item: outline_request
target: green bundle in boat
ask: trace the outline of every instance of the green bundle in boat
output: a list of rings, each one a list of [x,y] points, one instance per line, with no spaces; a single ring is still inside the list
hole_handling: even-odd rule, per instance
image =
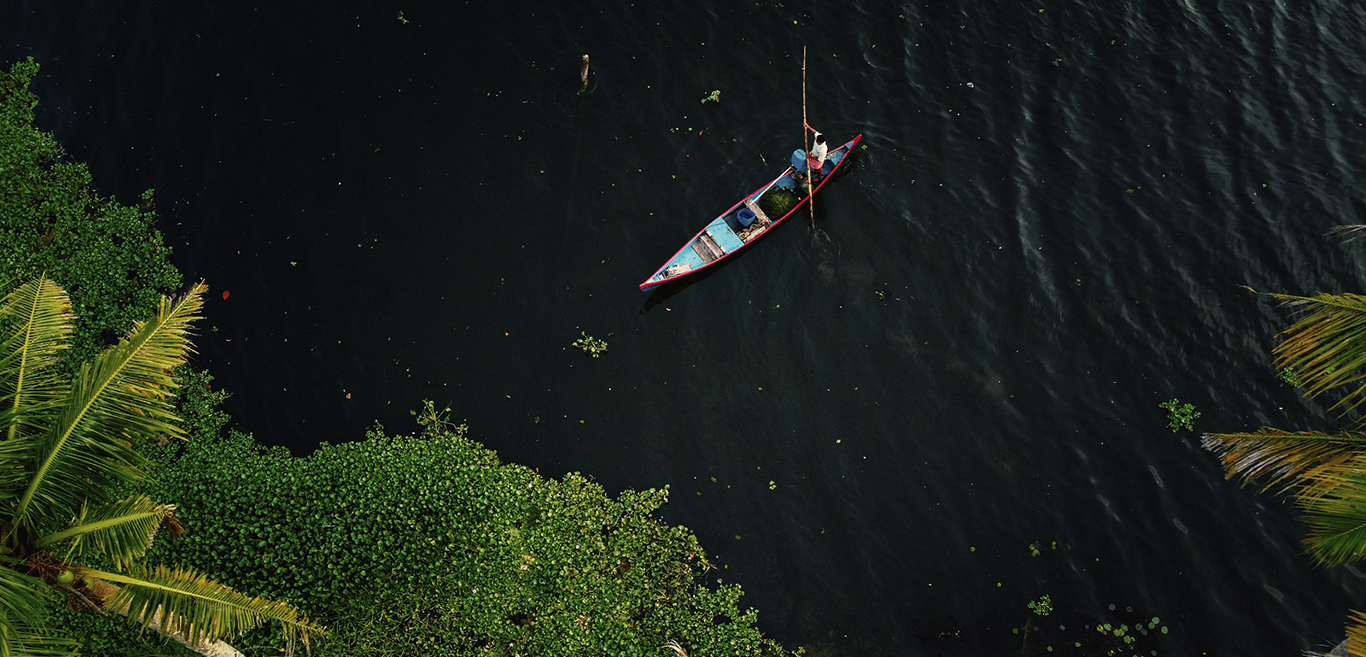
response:
[[[801,200],[793,190],[773,186],[761,196],[758,203],[760,207],[769,218],[775,221],[788,213]]]

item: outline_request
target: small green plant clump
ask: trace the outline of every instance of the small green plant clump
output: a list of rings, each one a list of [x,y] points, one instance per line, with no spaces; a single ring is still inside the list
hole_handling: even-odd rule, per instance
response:
[[[1286,367],[1279,372],[1277,378],[1281,381],[1293,387],[1298,388],[1303,386],[1303,382],[1298,376],[1294,368],[1292,367]]]
[[[1193,421],[1201,415],[1192,404],[1181,404],[1176,398],[1165,402],[1160,403],[1159,407],[1168,411],[1168,427],[1174,432],[1181,430],[1194,431]]]
[[[585,353],[597,358],[606,353],[608,345],[605,341],[587,335],[586,332],[581,332],[581,338],[575,340],[572,344],[572,346],[582,349]]]
[[[1030,601],[1027,606],[1031,611],[1040,616],[1048,616],[1053,610],[1050,595],[1042,595],[1038,601]]]
[[[788,213],[800,201],[800,197],[792,190],[782,188],[774,186],[761,196],[758,203],[761,208],[770,219],[775,221]]]
[[[720,90],[714,90],[706,97],[700,101],[704,104],[708,102],[713,102],[720,103]]]

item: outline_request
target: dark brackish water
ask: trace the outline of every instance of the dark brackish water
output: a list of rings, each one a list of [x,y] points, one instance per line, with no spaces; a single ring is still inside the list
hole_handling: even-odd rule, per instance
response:
[[[449,404],[489,446],[546,474],[587,471],[610,489],[673,485],[666,519],[694,528],[761,612],[761,625],[781,640],[869,654],[1000,654],[1018,647],[1003,639],[1029,616],[1024,603],[1048,593],[1058,611],[1043,624],[1060,648],[1096,619],[1159,615],[1171,632],[1143,646],[1170,655],[1285,655],[1340,639],[1347,608],[1366,604],[1361,570],[1315,568],[1302,553],[1291,506],[1227,482],[1193,434],[1167,432],[1159,402],[1176,396],[1201,410],[1197,429],[1334,427],[1334,421],[1274,378],[1267,353],[1288,314],[1240,286],[1294,293],[1363,290],[1362,251],[1323,236],[1332,225],[1363,222],[1366,4],[1350,2],[965,2],[948,4],[719,2],[481,3],[59,3],[19,0],[0,9],[0,61],[33,54],[41,63],[39,124],[90,165],[100,189],[126,201],[151,186],[181,270],[214,286],[199,359],[235,394],[228,404],[237,426],[305,454],[320,441],[353,441],[374,420],[405,431],[421,398]],[[809,117],[838,142],[862,132],[867,149],[819,196],[815,225],[795,219],[711,276],[650,296],[635,287],[704,222],[773,175],[800,138],[802,45],[809,46]],[[608,340],[609,354],[595,361],[567,346],[582,331]],[[593,59],[589,94],[576,96],[581,54]]]

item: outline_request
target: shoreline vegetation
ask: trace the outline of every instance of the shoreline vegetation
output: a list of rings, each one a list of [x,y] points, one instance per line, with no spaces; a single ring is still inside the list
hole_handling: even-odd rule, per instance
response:
[[[324,625],[329,633],[310,648],[314,655],[784,655],[788,651],[756,629],[757,611],[740,607],[741,588],[719,579],[692,531],[660,522],[655,512],[668,501],[668,488],[623,492],[614,498],[579,472],[554,480],[501,460],[429,401],[413,411],[418,430],[397,435],[376,424],[359,442],[324,443],[308,458],[293,457],[286,448],[261,446],[247,433],[223,430],[229,418],[219,407],[229,393],[212,389],[210,373],[185,365],[175,369],[175,420],[189,440],[151,436],[137,448],[148,461],[153,483],[129,484],[119,493],[170,503],[185,535],[156,542],[136,564],[190,567],[245,594],[286,601]],[[152,315],[164,295],[183,284],[156,226],[151,189],[132,207],[95,194],[87,166],[70,160],[55,139],[32,126],[37,97],[27,89],[39,66],[30,58],[0,72],[0,260],[5,294],[43,275],[68,292],[75,322],[67,349],[52,368],[71,379],[79,365],[105,353],[111,339]],[[81,643],[81,653],[121,657],[192,654],[187,648],[116,616],[78,610],[62,572],[40,592],[48,596],[34,627],[51,640],[71,639]],[[228,640],[245,654],[276,654],[287,645],[288,630],[273,622]],[[12,562],[6,572],[22,573],[25,564]],[[92,569],[112,564],[88,557]],[[5,588],[0,595],[8,603],[15,593]]]

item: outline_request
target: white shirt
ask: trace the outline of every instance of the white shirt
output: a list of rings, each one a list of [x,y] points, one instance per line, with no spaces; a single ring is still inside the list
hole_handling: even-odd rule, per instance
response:
[[[822,165],[826,158],[828,150],[828,144],[823,143],[819,143],[813,145],[809,156]]]

